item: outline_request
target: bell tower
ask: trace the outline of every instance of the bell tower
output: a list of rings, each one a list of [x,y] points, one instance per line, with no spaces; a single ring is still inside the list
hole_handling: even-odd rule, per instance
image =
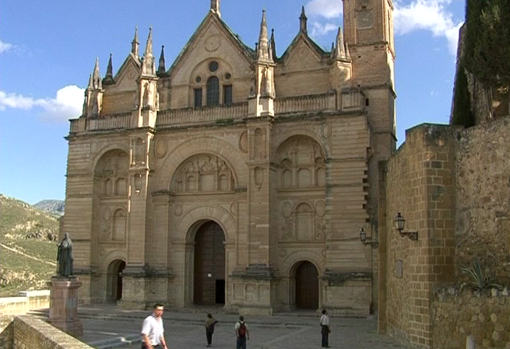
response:
[[[369,216],[373,237],[377,237],[378,227],[378,205],[377,201],[379,180],[378,175],[379,163],[388,160],[396,147],[395,101],[396,97],[394,79],[394,63],[395,59],[393,21],[393,7],[392,0],[343,0],[344,20],[344,35],[346,46],[350,52],[350,57],[352,61],[352,87],[357,88],[362,92],[365,98],[365,108],[367,112],[371,140],[370,149],[367,153],[369,184],[367,200],[367,212]]]
[[[391,0],[344,0],[344,21],[345,41],[351,50],[352,59],[357,73],[354,82],[361,86],[366,86],[366,84],[389,84],[394,90],[394,61],[395,57],[394,44],[393,19],[393,5]]]

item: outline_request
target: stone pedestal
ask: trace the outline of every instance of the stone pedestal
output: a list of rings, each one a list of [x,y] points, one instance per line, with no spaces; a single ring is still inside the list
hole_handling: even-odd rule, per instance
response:
[[[76,337],[83,334],[83,325],[79,319],[77,310],[78,306],[78,290],[82,283],[75,277],[69,277],[53,276],[48,284],[50,291],[50,302],[49,323],[63,331],[71,335]]]

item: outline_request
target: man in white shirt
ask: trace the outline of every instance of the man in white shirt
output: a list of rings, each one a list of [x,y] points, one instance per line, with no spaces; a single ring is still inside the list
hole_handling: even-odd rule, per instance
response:
[[[322,338],[322,347],[329,348],[329,341],[330,325],[330,320],[326,310],[324,308],[322,311],[323,316],[322,314],[320,321],[320,322]]]
[[[164,331],[162,315],[165,307],[161,304],[155,304],[153,311],[153,313],[144,320],[141,333],[142,335],[142,349],[168,349],[166,342],[164,338]]]

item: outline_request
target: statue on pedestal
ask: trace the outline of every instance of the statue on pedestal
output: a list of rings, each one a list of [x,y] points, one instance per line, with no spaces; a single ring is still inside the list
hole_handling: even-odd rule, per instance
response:
[[[72,276],[73,272],[73,259],[74,261],[72,241],[69,237],[69,233],[66,232],[62,241],[58,246],[57,260],[58,262],[58,268],[57,272],[58,276],[63,276],[67,277]]]

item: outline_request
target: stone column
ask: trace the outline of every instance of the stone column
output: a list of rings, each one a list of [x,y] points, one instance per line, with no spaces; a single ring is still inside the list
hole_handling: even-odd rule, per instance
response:
[[[50,291],[50,302],[49,323],[63,331],[75,337],[83,335],[83,325],[78,317],[78,290],[82,283],[75,277],[67,277],[53,276],[48,284]]]

